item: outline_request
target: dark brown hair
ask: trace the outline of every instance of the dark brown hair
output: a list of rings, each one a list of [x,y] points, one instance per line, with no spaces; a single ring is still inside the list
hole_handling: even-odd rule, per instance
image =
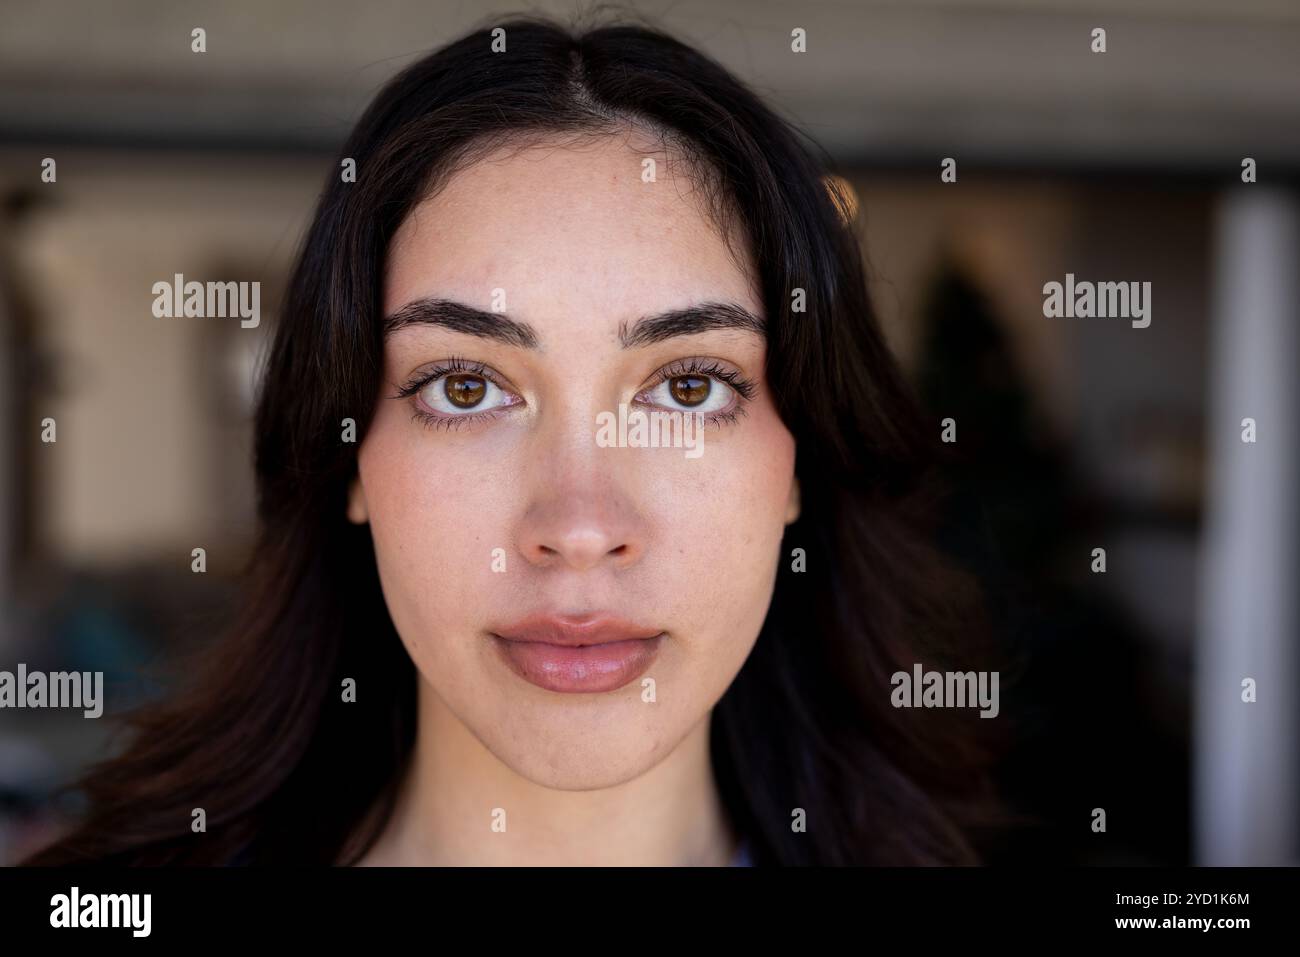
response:
[[[923,423],[873,318],[859,242],[827,184],[828,165],[806,138],[714,60],[655,29],[624,21],[582,30],[523,16],[476,31],[412,64],[386,86],[364,113],[332,167],[296,264],[264,376],[255,426],[261,529],[242,618],[226,639],[193,664],[186,690],[131,717],[137,733],[124,753],[92,769],[80,784],[90,803],[82,821],[29,863],[331,863],[356,860],[380,832],[414,739],[416,676],[382,601],[369,530],[345,521],[346,488],[356,469],[356,444],[340,442],[340,422],[352,416],[364,435],[382,370],[381,277],[388,240],[433,182],[489,144],[532,133],[610,131],[636,124],[669,137],[716,186],[719,211],[737,217],[759,271],[767,325],[769,389],[796,442],[803,514],[787,531],[772,605],[755,648],[712,716],[712,756],[724,804],[758,864],[963,863],[976,861],[965,827],[985,808],[983,725],[974,712],[897,709],[890,704],[891,674],[914,667],[984,669],[994,664],[978,651],[971,590],[927,545],[918,500],[937,427]],[[344,676],[366,690],[354,704],[339,701]],[[504,28],[508,52],[493,54],[489,30]],[[342,158],[356,160],[356,183],[340,181]],[[191,812],[205,808],[207,832],[191,832]],[[788,556],[803,548],[807,571],[793,571]],[[806,833],[790,827],[798,808],[806,815]],[[791,309],[796,289],[803,290],[806,312]]]

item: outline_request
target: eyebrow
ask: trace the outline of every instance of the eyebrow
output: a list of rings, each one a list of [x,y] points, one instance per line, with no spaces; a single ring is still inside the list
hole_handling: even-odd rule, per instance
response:
[[[623,349],[648,345],[676,337],[715,330],[738,330],[751,332],[763,337],[766,323],[747,309],[735,303],[707,302],[639,319],[629,327],[626,321],[619,325],[619,339]]]
[[[437,298],[422,298],[405,304],[382,321],[385,337],[411,325],[432,325],[521,348],[536,349],[541,345],[538,335],[531,325],[500,313],[480,310],[457,301]],[[622,348],[642,347],[676,337],[716,330],[739,330],[764,335],[764,321],[737,303],[706,302],[641,318],[630,324],[626,321],[619,324],[618,337]]]
[[[537,335],[530,325],[512,319],[502,313],[483,311],[456,301],[432,298],[422,298],[406,304],[382,320],[385,339],[400,329],[415,325],[431,325],[524,348],[535,349],[540,345]]]

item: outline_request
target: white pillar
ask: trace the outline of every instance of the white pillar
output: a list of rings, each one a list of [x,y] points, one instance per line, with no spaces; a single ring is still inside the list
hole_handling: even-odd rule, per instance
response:
[[[1297,705],[1300,567],[1300,253],[1300,206],[1294,193],[1243,183],[1221,197],[1216,217],[1207,429],[1208,484],[1199,574],[1199,620],[1194,701],[1194,863],[1205,865],[1281,865],[1300,860],[1297,752],[1300,748],[1300,710]],[[1258,692],[1255,704],[1242,702],[1242,681],[1253,677]],[[1242,419],[1256,420],[1257,442],[1242,442]]]

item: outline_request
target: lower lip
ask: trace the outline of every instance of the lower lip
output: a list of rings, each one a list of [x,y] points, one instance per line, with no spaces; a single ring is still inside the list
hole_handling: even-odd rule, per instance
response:
[[[576,647],[562,646],[540,642],[513,641],[493,634],[492,639],[507,666],[523,679],[546,690],[564,693],[596,693],[613,691],[633,681],[644,673],[656,657],[664,637],[663,633],[652,638],[627,640]]]

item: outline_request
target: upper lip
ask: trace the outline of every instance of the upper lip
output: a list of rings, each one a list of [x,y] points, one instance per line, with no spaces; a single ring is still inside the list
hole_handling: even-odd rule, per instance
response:
[[[497,636],[511,641],[536,642],[568,647],[604,644],[627,640],[655,638],[662,633],[660,629],[646,627],[610,614],[569,615],[543,614],[532,615],[492,632]]]

